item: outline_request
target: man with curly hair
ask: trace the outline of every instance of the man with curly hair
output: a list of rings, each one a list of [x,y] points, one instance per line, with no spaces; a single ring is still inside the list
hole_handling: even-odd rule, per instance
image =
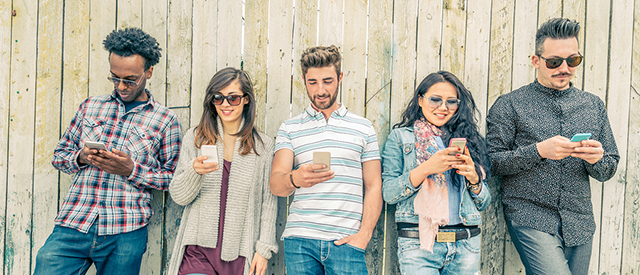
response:
[[[136,28],[112,31],[102,43],[109,52],[110,73],[108,79],[115,85],[111,94],[89,97],[79,107],[55,149],[52,163],[55,168],[63,172],[75,175],[73,183],[55,220],[55,227],[42,248],[38,252],[34,274],[85,274],[93,262],[99,274],[139,274],[142,256],[146,250],[147,238],[147,225],[152,214],[150,203],[152,199],[151,189],[167,190],[178,159],[181,140],[181,128],[176,114],[155,100],[145,87],[161,55],[159,45],[153,37]],[[102,143],[104,147],[96,149],[91,143]]]

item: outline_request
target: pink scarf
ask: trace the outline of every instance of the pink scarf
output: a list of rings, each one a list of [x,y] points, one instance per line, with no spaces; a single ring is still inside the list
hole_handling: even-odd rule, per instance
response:
[[[433,247],[438,231],[440,225],[447,225],[449,221],[449,208],[447,182],[443,173],[439,173],[430,175],[423,180],[422,186],[414,199],[414,211],[419,217],[419,231],[420,249],[427,250],[433,252]],[[435,126],[428,122],[425,118],[414,121],[414,132],[416,139],[416,146],[417,164],[419,165],[438,151],[438,148],[435,137],[441,135],[441,131]]]

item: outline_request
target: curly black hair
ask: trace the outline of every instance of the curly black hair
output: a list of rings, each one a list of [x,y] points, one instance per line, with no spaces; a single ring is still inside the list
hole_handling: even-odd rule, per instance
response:
[[[153,37],[138,28],[127,28],[123,30],[114,30],[107,36],[103,42],[104,48],[110,52],[108,53],[114,53],[120,56],[126,57],[135,54],[137,54],[145,58],[145,70],[158,63],[161,56],[159,44]]]

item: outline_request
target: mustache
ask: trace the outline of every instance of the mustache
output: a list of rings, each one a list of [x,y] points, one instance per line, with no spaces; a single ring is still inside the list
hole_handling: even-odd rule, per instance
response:
[[[565,76],[572,76],[572,74],[570,73],[558,73],[560,74],[552,75],[552,77]]]

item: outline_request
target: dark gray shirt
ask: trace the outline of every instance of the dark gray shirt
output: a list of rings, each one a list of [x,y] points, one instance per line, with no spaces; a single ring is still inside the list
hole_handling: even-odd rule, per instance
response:
[[[521,225],[551,234],[561,234],[566,246],[576,246],[588,242],[596,231],[592,208],[589,175],[599,181],[606,181],[614,175],[619,161],[619,156],[604,104],[600,98],[592,94],[571,87],[562,91],[544,87],[537,81],[499,97],[491,108],[487,117],[488,129],[487,139],[494,176],[503,176],[502,184],[504,211],[507,218]],[[579,158],[567,157],[561,160],[542,159],[537,150],[536,143],[558,135],[570,138],[577,133],[593,133],[591,138],[603,144],[604,157],[593,165]]]

